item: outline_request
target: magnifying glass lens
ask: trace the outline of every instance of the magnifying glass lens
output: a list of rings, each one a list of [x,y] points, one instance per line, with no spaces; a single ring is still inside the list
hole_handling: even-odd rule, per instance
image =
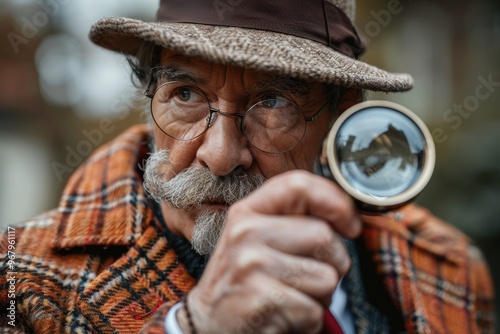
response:
[[[396,103],[385,101],[367,101],[356,104],[342,113],[334,123],[324,143],[319,162],[318,173],[337,182],[353,199],[359,209],[366,213],[378,213],[396,209],[413,200],[424,188],[431,177],[435,161],[435,150],[431,134],[422,120],[410,110]]]
[[[421,175],[424,156],[425,139],[419,127],[406,115],[384,107],[372,107],[360,111],[350,116],[340,127],[335,141],[338,160],[341,174],[355,189],[369,196],[384,198],[400,194],[412,186]]]

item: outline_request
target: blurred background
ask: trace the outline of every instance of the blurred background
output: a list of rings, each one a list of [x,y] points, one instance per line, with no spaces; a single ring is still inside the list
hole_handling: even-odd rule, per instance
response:
[[[90,26],[100,18],[107,16],[124,16],[152,20],[159,0],[0,0],[0,227],[14,224],[56,206],[65,182],[78,165],[97,147],[115,137],[131,124],[143,121],[144,115],[133,103],[135,91],[130,79],[130,71],[123,56],[109,52],[90,43],[87,37]],[[500,270],[495,259],[500,253],[500,112],[500,3],[495,0],[357,0],[357,27],[370,45],[362,60],[394,72],[409,72],[415,79],[415,89],[403,94],[369,94],[369,98],[389,100],[403,104],[420,115],[429,126],[437,146],[437,167],[430,184],[417,201],[468,234],[482,249],[491,265],[497,291],[500,291]]]

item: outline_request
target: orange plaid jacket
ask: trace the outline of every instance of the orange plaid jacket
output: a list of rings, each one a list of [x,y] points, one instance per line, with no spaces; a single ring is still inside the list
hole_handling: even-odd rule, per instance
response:
[[[163,319],[169,308],[178,301],[197,283],[163,231],[150,206],[143,189],[140,165],[147,152],[148,129],[143,124],[132,128],[113,141],[97,150],[72,176],[62,196],[59,207],[34,219],[14,227],[10,234],[0,234],[0,333],[164,333]],[[488,269],[479,252],[464,235],[430,215],[426,210],[410,205],[402,210],[403,214],[365,217],[362,241],[382,283],[408,333],[493,333],[493,290]]]

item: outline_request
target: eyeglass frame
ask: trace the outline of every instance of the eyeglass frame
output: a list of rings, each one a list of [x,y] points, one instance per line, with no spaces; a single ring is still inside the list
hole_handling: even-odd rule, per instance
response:
[[[301,143],[307,130],[307,123],[314,121],[319,117],[325,108],[330,102],[328,99],[314,114],[309,117],[306,116],[302,108],[294,101],[288,98],[283,97],[289,102],[296,106],[301,111],[305,121],[304,133],[298,142],[290,148],[283,151],[275,152],[269,152],[255,146],[248,138],[245,133],[244,124],[244,119],[255,106],[263,102],[273,100],[271,99],[263,100],[255,103],[244,113],[229,113],[212,107],[208,98],[203,90],[196,85],[179,80],[168,81],[157,86],[156,80],[153,77],[150,83],[144,93],[145,96],[151,99],[150,108],[151,116],[157,127],[166,135],[175,140],[184,141],[190,141],[200,137],[215,123],[217,116],[213,117],[213,115],[221,114],[223,116],[232,118],[236,117],[240,120],[239,133],[246,138],[249,144],[256,149],[262,152],[270,154],[280,154],[285,153],[293,149]],[[164,86],[176,82],[184,83],[188,86],[192,87],[201,93],[205,99],[208,105],[208,112],[209,110],[208,121],[206,127],[200,134],[192,138],[184,139],[177,138],[172,135],[165,132],[155,119],[153,112],[153,100],[156,93]],[[152,94],[151,91],[154,87],[154,91]]]

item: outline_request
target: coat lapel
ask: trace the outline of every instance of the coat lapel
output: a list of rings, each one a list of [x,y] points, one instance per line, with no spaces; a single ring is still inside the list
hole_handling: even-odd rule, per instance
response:
[[[190,275],[184,265],[178,261],[176,253],[170,246],[166,237],[158,232],[156,226],[152,225],[145,232],[131,249],[117,261],[98,276],[82,293],[77,302],[77,306],[80,311],[88,320],[96,331],[100,333],[137,333],[154,312],[165,302],[177,302],[196,284],[196,280]]]
[[[137,166],[147,155],[148,127],[143,125],[136,125],[110,143],[100,148],[73,174],[64,190],[58,209],[56,234],[52,242],[52,247],[56,249],[68,249],[76,247],[99,246],[130,246],[141,236],[151,220],[147,197],[142,185],[142,175]]]
[[[66,250],[87,248],[100,250],[102,257],[106,257],[106,249],[111,250],[116,247],[127,249],[126,253],[89,283],[77,299],[76,308],[91,324],[97,333],[137,333],[153,312],[166,302],[177,302],[196,282],[179,260],[177,255],[155,218],[142,185],[141,171],[136,166],[147,157],[148,127],[144,125],[139,125],[132,128],[95,152],[71,177],[64,191],[58,210],[56,233],[52,242],[52,248],[59,250]]]
[[[408,206],[396,215],[364,217],[365,227],[363,235],[364,243],[390,297],[401,315],[407,333],[441,333],[460,332],[475,333],[473,313],[470,307],[473,303],[475,296],[466,287],[470,286],[467,259],[467,239],[459,232],[434,218],[424,210],[413,206]]]

